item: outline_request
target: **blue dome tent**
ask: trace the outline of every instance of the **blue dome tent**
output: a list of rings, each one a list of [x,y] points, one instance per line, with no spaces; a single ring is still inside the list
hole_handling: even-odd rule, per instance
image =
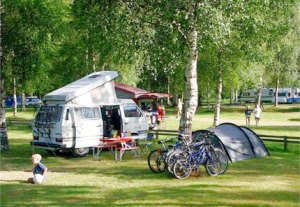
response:
[[[218,139],[220,143],[225,149],[228,156],[232,162],[258,157],[262,157],[270,155],[267,149],[262,141],[258,135],[250,129],[245,127],[241,127],[231,123],[224,123],[215,127],[209,128],[208,131],[213,132]]]

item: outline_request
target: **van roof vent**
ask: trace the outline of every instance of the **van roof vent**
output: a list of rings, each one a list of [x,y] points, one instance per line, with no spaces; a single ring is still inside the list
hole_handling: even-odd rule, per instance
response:
[[[100,74],[95,74],[97,75],[93,75],[88,78],[97,78],[103,76]]]

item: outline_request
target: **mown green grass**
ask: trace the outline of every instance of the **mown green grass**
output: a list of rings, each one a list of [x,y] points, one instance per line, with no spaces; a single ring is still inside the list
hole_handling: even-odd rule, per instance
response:
[[[122,162],[113,162],[113,155],[108,151],[102,152],[99,160],[94,161],[91,154],[83,158],[74,158],[70,155],[66,154],[56,157],[39,149],[32,149],[29,144],[32,134],[29,126],[19,125],[11,125],[8,130],[10,150],[1,154],[0,173],[1,195],[0,206],[281,206],[299,206],[300,200],[300,186],[299,145],[289,144],[288,150],[284,152],[282,143],[265,143],[272,156],[242,161],[230,164],[228,171],[223,175],[216,177],[208,177],[202,167],[200,177],[191,177],[186,180],[176,180],[166,173],[162,174],[154,174],[148,168],[146,160],[147,152],[142,153],[141,158],[133,158],[130,154],[126,154]],[[264,112],[261,126],[252,128],[256,131],[263,132],[275,135],[280,134],[294,136],[299,136],[299,122],[289,120],[299,118],[299,112],[292,108],[299,107],[294,105],[284,105],[278,109],[268,108]],[[42,161],[49,169],[46,182],[42,185],[33,185],[25,182],[31,174],[32,165],[30,159],[31,153],[41,153],[43,157]],[[224,108],[221,120],[229,120],[239,125],[244,125],[243,108],[229,109]],[[194,124],[194,129],[205,129],[211,125],[213,113],[202,109],[197,113]],[[175,130],[179,121],[170,111],[169,125]],[[30,119],[33,113],[27,112],[23,115],[25,120]]]

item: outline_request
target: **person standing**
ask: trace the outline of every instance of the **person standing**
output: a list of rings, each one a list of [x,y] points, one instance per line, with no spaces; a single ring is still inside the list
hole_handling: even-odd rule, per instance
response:
[[[252,111],[248,105],[247,105],[245,110],[246,124],[248,127],[250,124],[250,120]]]
[[[261,109],[257,103],[255,107],[255,108],[253,112],[254,112],[255,122],[256,120],[256,125],[257,127],[261,116],[261,111],[262,113]]]

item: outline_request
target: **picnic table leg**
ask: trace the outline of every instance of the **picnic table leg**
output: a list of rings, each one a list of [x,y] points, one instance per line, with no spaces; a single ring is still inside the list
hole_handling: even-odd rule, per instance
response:
[[[95,155],[96,157],[95,152],[95,147],[93,147],[93,158],[95,161]]]
[[[122,157],[125,152],[124,150],[120,149],[120,154],[119,161],[123,160],[122,159]]]
[[[116,146],[115,148],[114,146],[115,154],[115,161],[119,160],[118,159],[118,152],[116,151],[118,151]]]
[[[93,147],[93,159],[96,160],[99,158],[99,155],[101,151],[102,150],[98,148],[100,147]]]

